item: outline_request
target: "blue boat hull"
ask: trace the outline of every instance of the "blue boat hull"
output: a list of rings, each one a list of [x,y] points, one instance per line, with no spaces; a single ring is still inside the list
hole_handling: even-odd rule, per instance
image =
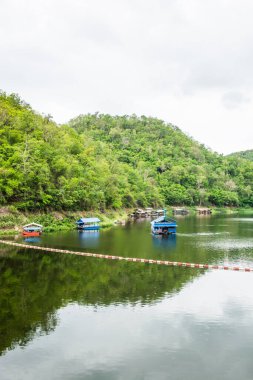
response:
[[[153,234],[158,235],[162,235],[175,234],[176,232],[176,228],[177,226],[175,222],[157,222],[153,221],[152,223],[151,221],[151,230]]]
[[[91,230],[99,230],[100,228],[100,226],[85,226],[83,227],[78,227],[78,230],[86,230],[84,231]]]
[[[161,228],[155,229],[157,228],[152,228],[152,233],[155,235],[164,235],[175,234],[176,232],[176,227],[172,227],[170,228]]]

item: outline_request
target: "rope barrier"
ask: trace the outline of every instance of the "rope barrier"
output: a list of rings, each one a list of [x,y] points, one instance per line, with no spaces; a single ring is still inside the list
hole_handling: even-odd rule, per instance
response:
[[[39,246],[33,246],[29,245],[21,244],[15,242],[0,240],[0,243],[7,245],[23,248],[44,251],[49,252],[64,253],[81,256],[92,257],[103,259],[116,260],[121,260],[131,262],[145,263],[169,266],[180,267],[195,268],[202,269],[225,270],[238,271],[249,272],[253,272],[253,268],[248,267],[229,266],[217,265],[201,264],[184,262],[180,262],[159,260],[148,259],[136,258],[132,258],[119,256],[115,256],[102,254],[64,250],[55,248],[51,248]]]

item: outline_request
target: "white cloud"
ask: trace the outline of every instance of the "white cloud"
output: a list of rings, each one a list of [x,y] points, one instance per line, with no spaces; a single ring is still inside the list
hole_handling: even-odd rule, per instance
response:
[[[145,114],[158,117],[175,124],[201,142],[219,152],[227,153],[233,151],[253,148],[252,115],[253,65],[251,14],[253,10],[253,2],[246,0],[242,3],[237,0],[167,0],[105,1],[99,0],[50,0],[1,0],[0,47],[1,51],[0,70],[1,88],[9,92],[17,92],[38,111],[52,114],[57,122],[64,122],[78,114],[97,111],[115,114]]]

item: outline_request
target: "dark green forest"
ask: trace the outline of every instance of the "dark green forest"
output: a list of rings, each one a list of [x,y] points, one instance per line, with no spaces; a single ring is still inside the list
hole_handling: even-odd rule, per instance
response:
[[[101,210],[137,207],[173,205],[204,205],[253,207],[253,162],[240,156],[224,156],[213,152],[186,135],[177,127],[154,118],[143,116],[113,116],[96,113],[79,116],[64,125],[57,125],[50,115],[41,115],[37,113],[17,95],[0,92],[0,205],[11,205],[19,210],[86,210],[97,209]]]

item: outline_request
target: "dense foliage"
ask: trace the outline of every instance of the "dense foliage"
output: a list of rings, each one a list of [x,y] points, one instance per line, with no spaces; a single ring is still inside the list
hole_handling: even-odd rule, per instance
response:
[[[0,204],[12,204],[19,209],[61,209],[65,210],[118,208],[125,207],[143,206],[212,204],[220,206],[253,206],[253,163],[237,157],[224,157],[207,149],[184,134],[177,127],[166,124],[160,120],[143,116],[114,116],[97,114],[81,116],[60,127],[52,121],[50,116],[42,116],[36,113],[15,94],[7,95],[1,92],[0,97]]]
[[[224,157],[209,150],[186,135],[178,128],[170,124],[166,124],[160,120],[143,116],[139,118],[134,115],[130,116],[115,116],[95,114],[91,115],[80,116],[69,123],[80,135],[84,134],[96,141],[105,141],[118,161],[128,165],[140,174],[145,182],[151,185],[155,190],[156,199],[165,203],[174,205],[181,204],[190,205],[203,204],[211,204],[219,206],[253,206],[253,164],[237,157]],[[156,196],[158,187],[159,197]]]
[[[253,149],[251,150],[249,150],[237,152],[230,154],[229,156],[233,157],[237,157],[246,159],[252,161],[253,161]]]

